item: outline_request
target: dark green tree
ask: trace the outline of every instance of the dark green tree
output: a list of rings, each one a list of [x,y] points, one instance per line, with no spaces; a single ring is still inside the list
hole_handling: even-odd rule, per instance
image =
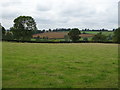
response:
[[[14,21],[14,26],[11,28],[9,29],[12,31],[14,38],[14,39],[21,40],[30,40],[32,36],[32,34],[36,32],[37,29],[35,20],[30,16],[21,16],[17,17]]]
[[[101,31],[100,33],[96,34],[92,39],[94,41],[106,41],[107,40],[107,36],[103,35]]]
[[[84,34],[86,34],[85,30],[83,33]]]
[[[49,29],[49,33],[50,32],[53,30]]]
[[[84,36],[83,41],[88,41],[88,39],[89,38],[85,37]]]
[[[0,22],[0,42],[2,39],[2,27]]]
[[[6,31],[4,27],[0,25],[0,28],[1,32],[0,32],[2,37],[0,38],[4,39],[5,37]]]
[[[5,34],[5,38],[3,39],[8,40],[13,40],[13,36],[12,32],[8,32]]]
[[[5,35],[6,30],[5,29],[2,25],[2,34]]]
[[[68,34],[71,40],[74,42],[78,41],[80,39],[80,35],[81,33],[78,28],[73,28],[75,29],[70,30]]]
[[[120,43],[120,27],[114,31],[113,41],[114,40],[116,42]]]

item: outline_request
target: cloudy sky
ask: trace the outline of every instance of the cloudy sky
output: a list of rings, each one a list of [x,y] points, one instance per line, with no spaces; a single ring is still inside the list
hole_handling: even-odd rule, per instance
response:
[[[0,23],[7,29],[8,29],[13,26],[13,21],[16,17],[25,15],[26,16],[32,16],[35,20],[37,24],[37,28],[40,29],[47,29],[52,28],[50,29],[59,28],[77,28],[82,29],[86,28],[93,29],[103,29],[101,28],[110,29],[117,28],[118,26],[118,1],[120,0],[0,0],[0,11],[2,11],[1,14]]]

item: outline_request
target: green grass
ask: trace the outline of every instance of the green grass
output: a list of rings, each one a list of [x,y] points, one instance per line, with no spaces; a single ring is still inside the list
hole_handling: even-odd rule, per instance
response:
[[[13,43],[3,42],[3,88],[117,88],[118,86],[118,58],[117,60],[118,54],[118,48],[117,44],[94,44],[90,43],[66,44],[43,44],[37,43],[39,44],[33,43]]]
[[[113,37],[114,33],[114,32],[110,31],[112,32],[105,31],[102,31],[102,34],[106,36],[112,35]],[[86,32],[84,33],[91,34],[96,34],[101,32],[99,31],[81,31],[81,33]],[[92,37],[88,37],[88,41],[92,41]],[[82,40],[83,40],[83,38],[79,39]],[[112,40],[107,40],[110,41],[114,41]]]
[[[111,34],[112,35],[115,33],[113,32],[103,32],[101,33],[107,36]]]
[[[37,39],[31,39],[31,41],[52,41],[56,42],[59,41],[57,42],[61,41],[65,41],[64,37],[63,39],[41,39],[35,40]]]
[[[84,33],[92,34],[96,34],[100,32],[101,31],[81,31],[81,33],[86,32]],[[107,35],[112,34],[113,36],[113,32],[103,31],[102,30],[102,34]]]
[[[81,31],[81,33],[86,32],[84,33],[91,34],[96,34],[100,32],[98,31]]]

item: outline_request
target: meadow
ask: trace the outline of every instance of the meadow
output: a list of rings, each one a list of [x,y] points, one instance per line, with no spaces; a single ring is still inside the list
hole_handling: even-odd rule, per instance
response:
[[[3,75],[2,80],[3,88],[118,88],[118,44],[114,44],[84,43],[55,44],[49,43],[17,43],[3,42],[2,45],[2,53],[3,71]]]
[[[100,32],[102,32],[102,34],[107,35],[112,34],[112,36],[114,32],[112,31],[81,31],[81,33],[86,32],[84,33],[92,34],[96,34]]]

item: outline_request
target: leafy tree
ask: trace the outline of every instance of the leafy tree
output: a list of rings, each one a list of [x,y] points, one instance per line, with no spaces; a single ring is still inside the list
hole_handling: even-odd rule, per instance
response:
[[[0,38],[4,39],[5,37],[5,35],[6,31],[4,27],[0,25],[0,29],[1,33],[0,31],[1,37]]]
[[[112,40],[113,37],[112,34],[110,34],[107,36],[107,40]]]
[[[68,35],[64,35],[65,42],[66,41],[70,41],[70,39]]]
[[[74,42],[78,41],[80,39],[80,35],[81,33],[78,28],[73,28],[75,29],[70,30],[68,34],[71,40]]]
[[[7,32],[5,36],[5,40],[13,40],[13,34],[11,32]]]
[[[94,41],[106,41],[107,39],[107,37],[106,36],[101,33],[103,32],[101,32],[97,34],[91,39]]]
[[[15,19],[14,20],[14,26],[11,28],[9,29],[11,30],[13,34],[15,39],[20,40],[30,40],[32,36],[33,32],[34,34],[37,29],[35,20],[30,16],[20,16]]]
[[[114,31],[115,31],[115,29],[111,30]]]
[[[88,41],[88,39],[89,38],[85,37],[84,36],[83,41]]]
[[[84,34],[86,34],[85,30],[83,33]]]
[[[37,40],[35,41],[40,41],[41,37],[39,36],[38,35],[35,39]]]
[[[2,27],[0,22],[0,42],[2,38]]]
[[[5,38],[6,31],[4,27],[2,27],[2,39],[6,39]]]
[[[44,36],[43,39],[46,40],[49,38],[46,36]]]
[[[6,30],[5,29],[2,25],[2,34],[5,35]]]
[[[50,32],[53,30],[49,29],[49,33]]]
[[[44,28],[42,31],[42,33],[45,33],[46,32]]]
[[[120,27],[114,31],[114,35],[113,38],[114,36],[113,40],[116,42],[120,43]]]

